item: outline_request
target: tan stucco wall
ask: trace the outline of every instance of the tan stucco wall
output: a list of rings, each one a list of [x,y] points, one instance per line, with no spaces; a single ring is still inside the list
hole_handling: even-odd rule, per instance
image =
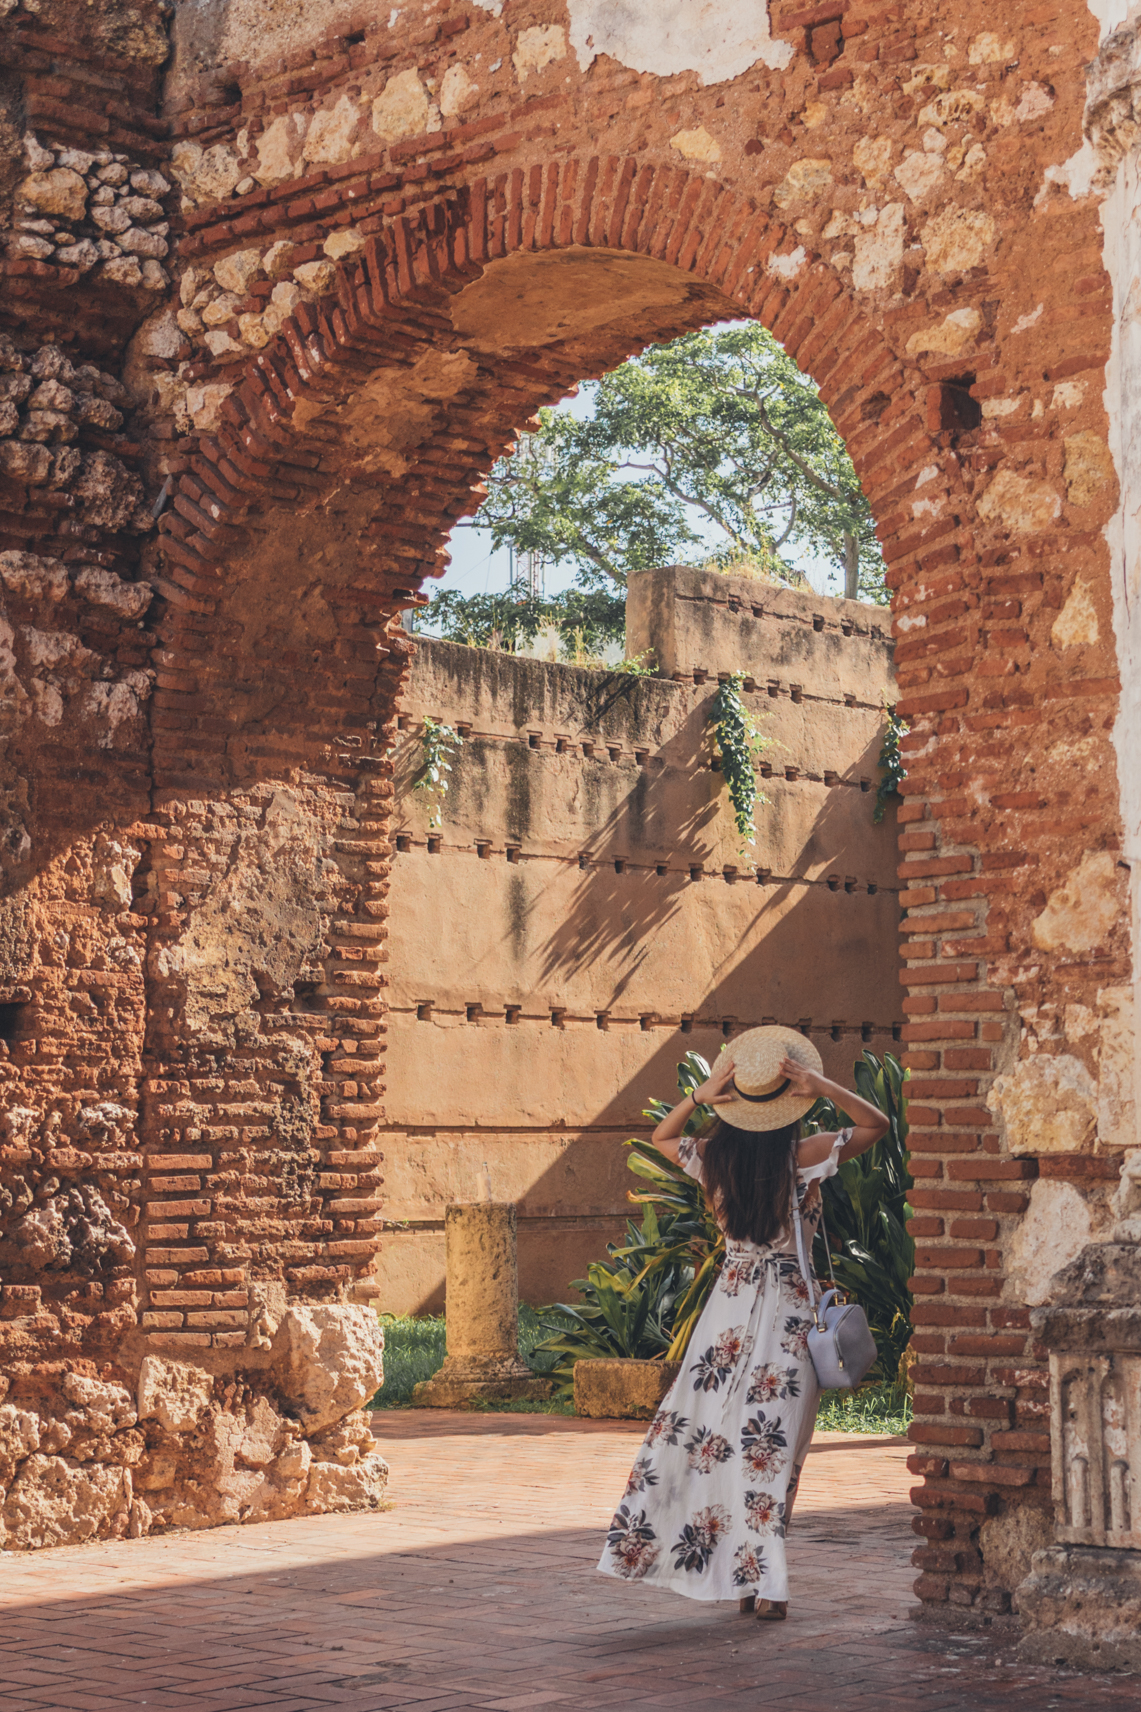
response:
[[[833,1072],[847,1077],[864,1043],[882,1051],[902,1015],[897,963],[894,817],[873,825],[873,791],[892,666],[885,616],[877,609],[736,577],[672,568],[635,577],[628,603],[628,652],[652,649],[662,676],[641,679],[432,641],[420,642],[404,704],[397,776],[398,853],[393,884],[385,1156],[386,1232],[377,1268],[383,1310],[412,1312],[443,1303],[443,1207],[449,1199],[479,1198],[491,1194],[519,1202],[521,1294],[535,1304],[559,1298],[622,1227],[630,1178],[621,1141],[648,1127],[641,1111],[650,1096],[671,1098],[682,1051],[714,1056],[726,1035],[766,1019],[807,1026]],[[719,771],[713,770],[709,710],[719,673],[747,673],[746,699],[767,737],[755,849],[743,853]],[[471,731],[456,756],[438,830],[411,782],[422,759],[420,731],[425,714]]]

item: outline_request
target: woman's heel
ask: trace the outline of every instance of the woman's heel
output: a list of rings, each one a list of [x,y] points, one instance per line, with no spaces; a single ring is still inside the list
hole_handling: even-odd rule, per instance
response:
[[[739,1603],[739,1614],[753,1614],[756,1603],[756,1595],[750,1595],[740,1598]]]
[[[788,1602],[762,1599],[756,1602],[755,1617],[757,1621],[774,1622],[787,1620]]]

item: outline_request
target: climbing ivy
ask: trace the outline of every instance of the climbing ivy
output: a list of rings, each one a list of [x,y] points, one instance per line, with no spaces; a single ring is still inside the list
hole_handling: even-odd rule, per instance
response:
[[[412,790],[425,792],[431,804],[429,826],[434,830],[441,827],[443,804],[449,785],[448,775],[451,771],[451,759],[464,740],[453,727],[425,716],[422,724],[421,739],[423,762],[413,779]]]
[[[877,791],[873,819],[876,824],[882,823],[889,799],[899,794],[900,786],[907,776],[900,746],[902,737],[908,733],[910,728],[907,722],[899,716],[893,706],[885,708],[886,716],[886,728],[878,762],[882,776]]]
[[[755,841],[754,811],[757,803],[769,800],[758,790],[755,768],[755,757],[772,742],[762,732],[740,698],[745,676],[738,672],[720,686],[711,706],[711,720],[717,752],[733,808],[736,827],[745,844],[751,846]]]

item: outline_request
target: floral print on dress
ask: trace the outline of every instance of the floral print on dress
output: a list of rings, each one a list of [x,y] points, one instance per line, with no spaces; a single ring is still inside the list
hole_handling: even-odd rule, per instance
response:
[[[729,1378],[744,1346],[745,1326],[730,1327],[722,1332],[710,1347],[690,1367],[690,1372],[696,1374],[693,1385],[694,1391],[716,1391],[725,1380]]]
[[[752,1545],[746,1545],[739,1548],[734,1556],[733,1584],[738,1587],[754,1586],[760,1583],[765,1574],[765,1561],[762,1552]]]
[[[625,1496],[644,1491],[657,1483],[658,1477],[652,1466],[651,1459],[644,1454],[636,1460],[627,1483]]]
[[[719,1287],[727,1296],[737,1297],[743,1288],[750,1288],[758,1284],[763,1265],[754,1255],[742,1255],[729,1252],[719,1279]]]
[[[781,1341],[780,1348],[784,1353],[803,1360],[807,1355],[808,1346],[807,1341],[811,1320],[797,1316],[788,1316],[784,1323],[784,1335]]]
[[[725,1437],[715,1433],[707,1426],[698,1429],[693,1438],[686,1443],[685,1448],[688,1454],[688,1467],[698,1473],[707,1474],[735,1455],[734,1448]]]
[[[636,1514],[624,1503],[616,1513],[607,1534],[607,1547],[613,1558],[616,1573],[625,1579],[642,1579],[656,1562],[660,1549],[654,1529],[648,1523],[646,1511],[642,1510]]]
[[[781,1240],[777,1245],[730,1242],[717,1288],[711,1291],[692,1337],[689,1354],[647,1431],[598,1566],[603,1573],[646,1587],[659,1587],[703,1601],[737,1600],[743,1592],[778,1601],[789,1598],[785,1537],[797,1483],[811,1439],[819,1391],[805,1345],[812,1315],[796,1256]],[[688,1139],[681,1150],[682,1163],[698,1181],[702,1174],[699,1152]],[[811,1167],[816,1176],[835,1174],[835,1157],[846,1137],[837,1136],[828,1167]]]
[[[781,1471],[787,1462],[787,1438],[783,1430],[783,1421],[779,1417],[769,1420],[762,1409],[747,1422],[742,1434],[741,1445],[743,1462],[748,1473],[759,1480],[769,1480]]]
[[[804,1307],[812,1307],[812,1296],[797,1263],[791,1263],[787,1267],[782,1264],[781,1271],[783,1281],[797,1304]]]
[[[700,1574],[704,1571],[722,1537],[731,1528],[731,1516],[727,1509],[719,1505],[712,1505],[696,1512],[682,1529],[680,1537],[671,1548],[674,1558],[674,1568]]]
[[[797,1367],[782,1366],[774,1363],[763,1363],[753,1368],[745,1402],[764,1404],[779,1400],[796,1399],[800,1393],[800,1384]]]
[[[673,1446],[678,1444],[688,1423],[687,1417],[675,1411],[668,1412],[660,1411],[652,1423],[646,1435],[646,1449],[652,1448],[663,1440],[668,1445]]]
[[[748,1490],[744,1496],[746,1526],[753,1532],[783,1538],[785,1534],[785,1524],[786,1504],[772,1493]]]

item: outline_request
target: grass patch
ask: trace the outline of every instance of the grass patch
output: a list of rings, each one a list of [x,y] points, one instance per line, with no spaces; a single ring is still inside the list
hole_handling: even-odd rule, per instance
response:
[[[386,1381],[367,1407],[378,1409],[413,1407],[412,1393],[415,1385],[432,1377],[442,1365],[447,1351],[444,1316],[379,1316],[385,1339],[384,1368]],[[519,1353],[538,1376],[547,1373],[558,1357],[550,1353],[536,1354],[534,1348],[564,1321],[555,1311],[519,1305]],[[524,1400],[503,1403],[480,1403],[478,1409],[487,1412],[574,1414],[570,1405]]]
[[[816,1425],[819,1430],[864,1433],[905,1435],[912,1418],[912,1400],[903,1385],[882,1383],[861,1388],[856,1391],[829,1391],[822,1395]]]

